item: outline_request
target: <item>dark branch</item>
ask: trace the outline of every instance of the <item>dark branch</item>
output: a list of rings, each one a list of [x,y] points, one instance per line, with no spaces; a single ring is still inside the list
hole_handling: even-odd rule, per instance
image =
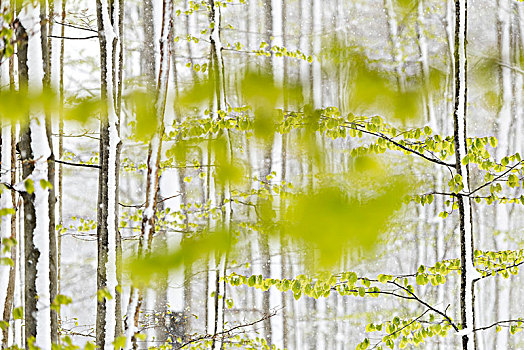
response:
[[[214,335],[208,334],[192,339],[178,346],[175,350],[181,349],[193,343],[204,340],[209,339],[215,339],[220,336],[227,335],[238,329],[249,327],[268,319],[276,315],[278,313],[275,311],[273,311],[265,315],[261,318],[257,320],[250,323],[238,325],[231,328],[215,334]]]
[[[58,163],[66,165],[81,167],[94,168],[100,169],[100,165],[92,164],[74,163],[65,161],[55,160],[53,161],[56,163]]]
[[[407,288],[401,285],[394,281],[389,281],[386,283],[390,283],[393,284],[402,289],[407,293],[411,295],[416,301],[425,306],[429,309],[437,313],[446,319],[449,323],[454,329],[454,330],[458,332],[459,331],[458,327],[454,324],[450,317],[448,316],[443,312],[435,308],[424,301],[417,296]]]
[[[62,23],[57,21],[53,21],[56,23],[60,25],[77,29],[91,32],[98,33],[97,30],[89,28],[79,26],[67,23]]]
[[[408,152],[412,153],[421,157],[433,163],[449,167],[455,167],[455,164],[445,162],[437,158],[431,158],[421,153],[403,145],[395,141],[389,137],[381,133],[372,132],[361,128],[356,127],[357,124],[353,123],[344,127],[352,129],[380,138],[381,138]]]
[[[47,37],[58,39],[78,40],[84,40],[98,38],[98,35],[93,36],[81,37],[70,37],[60,36],[50,35]]]
[[[493,180],[486,183],[478,187],[474,190],[465,195],[469,197],[470,196],[483,188],[493,183],[504,176],[508,173],[510,172],[519,165],[522,164],[522,160],[521,162],[516,163],[503,173],[494,178]]]
[[[501,324],[510,323],[523,323],[524,321],[522,320],[518,320],[518,319],[516,320],[509,320],[499,321],[492,324],[491,325],[478,328],[476,328],[472,331],[474,332],[479,331],[486,330]]]

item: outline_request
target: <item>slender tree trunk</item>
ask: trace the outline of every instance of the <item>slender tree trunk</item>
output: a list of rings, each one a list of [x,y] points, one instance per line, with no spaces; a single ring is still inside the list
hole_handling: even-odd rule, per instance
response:
[[[9,256],[13,263],[9,270],[6,288],[6,292],[3,310],[2,319],[9,324],[10,322],[13,305],[14,301],[15,291],[16,271],[18,250],[18,244],[14,244],[11,249]],[[15,139],[16,129],[14,123],[10,126],[10,138],[8,143],[4,141],[4,145],[9,144],[10,148],[10,168],[10,174],[9,179],[11,184],[16,183],[16,176],[17,172],[16,161],[16,137]],[[17,214],[11,215],[9,222],[10,224],[9,230],[5,230],[10,234],[9,239],[16,239],[17,235],[17,230],[16,226]],[[3,333],[1,348],[8,348],[9,328],[5,328],[2,332]],[[13,208],[17,208],[16,200],[17,200],[16,192],[11,191],[10,195],[11,205]],[[6,162],[2,160],[2,164],[6,164]]]
[[[460,258],[461,263],[460,298],[460,313],[462,328],[466,330],[462,338],[462,350],[474,349],[474,336],[472,332],[474,328],[474,296],[473,281],[478,275],[473,264],[473,246],[472,213],[470,199],[461,193],[469,193],[469,173],[467,165],[462,164],[461,160],[467,155],[467,130],[466,126],[467,112],[467,68],[466,45],[467,21],[467,0],[460,0],[456,2],[455,13],[456,22],[455,27],[454,64],[455,87],[454,123],[456,173],[462,176],[464,187],[457,197],[459,212]]]
[[[65,40],[63,39],[65,32],[65,26],[61,26],[60,36],[63,38],[60,41],[59,74],[59,102],[60,100],[59,112],[58,159],[62,160],[64,153],[63,139],[64,129],[64,67],[65,45]],[[58,163],[58,213],[59,217],[58,222],[59,226],[63,228],[63,165]],[[60,232],[58,232],[57,241],[57,291],[59,295],[61,292],[61,253],[62,241]],[[66,4],[67,0],[61,0],[61,22],[65,24],[66,12]],[[58,323],[60,329],[61,320],[60,309],[58,315]],[[58,334],[58,335],[60,339],[60,334]]]
[[[33,115],[32,120],[27,116],[19,145],[22,163],[23,175],[27,190],[23,193],[24,209],[25,292],[25,330],[26,348],[30,348],[31,344],[45,348],[51,348],[51,319],[49,298],[50,294],[49,266],[50,238],[49,225],[48,188],[41,185],[43,180],[48,178],[47,160],[50,154],[50,146],[47,140],[45,126],[45,119],[38,115]],[[20,92],[25,95],[30,87],[32,91],[41,91],[43,73],[41,59],[45,59],[45,52],[41,38],[46,38],[46,34],[29,36],[24,26],[29,27],[37,26],[37,23],[32,23],[32,16],[39,13],[38,7],[28,6],[21,12],[19,19],[15,20],[15,28],[18,46],[19,80]],[[32,76],[28,75],[30,66]]]
[[[214,118],[219,118],[218,114],[218,110],[225,110],[226,106],[224,68],[222,53],[221,30],[221,8],[215,5],[215,1],[209,0],[209,17],[210,23],[213,23],[213,28],[210,35],[211,51],[210,75],[213,83],[213,87],[212,96],[214,96],[214,101],[212,101],[212,109]],[[218,254],[214,254],[214,266],[216,270],[214,281],[215,296],[213,305],[214,309],[213,314],[213,334],[218,334],[223,326],[224,317],[223,310],[224,299],[220,298],[221,294],[221,286],[220,281],[221,273],[227,266],[226,258]],[[212,349],[221,348],[223,343],[214,337],[211,346]],[[212,156],[211,149],[208,149],[208,163]],[[222,196],[225,194],[223,190]]]
[[[118,17],[122,15],[118,2],[112,2],[108,4],[107,0],[96,0],[98,33],[100,48],[101,76],[101,96],[105,106],[101,114],[100,133],[100,148],[99,163],[100,167],[98,193],[97,218],[97,245],[98,249],[97,288],[98,292],[96,326],[96,345],[101,349],[109,348],[115,338],[116,323],[115,316],[117,314],[115,293],[117,286],[117,274],[116,270],[117,262],[116,246],[117,242],[117,215],[118,209],[117,194],[117,160],[119,139],[118,132],[118,117],[115,107],[116,90],[115,85],[115,66],[114,51],[118,44],[118,29],[114,24],[119,22]],[[109,293],[111,298],[105,297],[105,293]]]
[[[51,111],[46,110],[45,113],[45,125],[47,140],[50,149],[50,153],[47,159],[47,164],[48,170],[47,179],[50,185],[48,197],[49,237],[49,278],[50,298],[49,303],[52,304],[56,297],[58,292],[58,280],[57,243],[55,209],[56,198],[55,191],[55,159],[53,150],[52,133],[52,122]],[[46,1],[42,1],[40,7],[40,26],[41,34],[42,62],[44,75],[43,78],[43,84],[44,92],[51,89],[51,55],[52,51],[51,40],[48,36],[48,32],[52,32],[52,22],[48,16],[46,5]],[[56,309],[50,309],[51,319],[51,343],[58,343],[58,317]],[[49,0],[48,6],[50,15],[54,9],[54,4],[53,0]]]
[[[15,288],[17,265],[20,263],[18,258],[20,253],[17,225],[17,214],[11,215],[10,222],[10,238],[17,240],[18,244],[13,245],[11,249],[10,256],[13,263],[9,271],[9,277],[7,287],[5,300],[2,317],[4,321],[9,322],[10,320],[16,292]],[[10,176],[10,181],[12,185],[17,182],[18,171],[17,166],[16,141],[16,124],[11,122],[10,133],[10,167],[11,171]],[[14,56],[9,57],[9,87],[11,92],[15,91],[14,68]],[[9,328],[4,330],[3,331],[2,348],[7,348],[9,339]],[[15,192],[11,190],[11,204],[13,208],[16,208],[18,213],[20,208],[17,204],[17,196]],[[9,326],[12,327],[13,343],[16,344],[15,334],[16,328],[15,321]]]

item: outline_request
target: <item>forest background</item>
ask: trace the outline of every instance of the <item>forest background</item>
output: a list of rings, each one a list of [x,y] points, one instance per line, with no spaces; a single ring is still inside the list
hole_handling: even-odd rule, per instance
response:
[[[0,320],[2,348],[52,349],[98,348],[231,348],[346,349],[425,347],[430,348],[510,349],[522,347],[519,266],[524,262],[522,246],[522,149],[524,9],[519,1],[344,1],[340,0],[190,1],[1,1],[0,38],[1,193]]]

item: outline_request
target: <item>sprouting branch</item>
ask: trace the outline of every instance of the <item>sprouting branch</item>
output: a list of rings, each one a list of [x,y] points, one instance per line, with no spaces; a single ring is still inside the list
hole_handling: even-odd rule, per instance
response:
[[[508,320],[498,321],[490,325],[478,328],[476,328],[472,331],[474,332],[486,330],[494,327],[498,325],[509,323],[522,323],[523,321],[524,320],[515,319],[517,320],[512,319],[510,320]]]
[[[477,192],[483,188],[493,183],[503,177],[510,172],[519,165],[522,164],[522,160],[521,162],[517,162],[517,163],[510,167],[504,172],[497,176],[492,180],[488,182],[487,182],[482,185],[478,187],[474,190],[464,195],[468,196],[468,197]]]
[[[410,322],[402,327],[391,333],[386,335],[385,337],[389,337],[394,335],[400,332],[404,329],[410,326],[414,323],[421,319],[424,315],[430,311],[431,310],[427,309],[421,315],[414,319]],[[376,343],[371,349],[374,349],[378,347],[378,345],[382,343],[382,341],[380,341]]]
[[[276,315],[278,310],[274,310],[269,313],[265,315],[261,318],[252,322],[245,324],[238,325],[226,330],[217,333],[213,335],[209,334],[206,334],[190,340],[178,346],[175,350],[181,349],[191,344],[204,340],[208,340],[215,339],[222,336],[230,334],[234,331],[238,330],[243,328],[250,327],[256,324],[264,321]]]
[[[513,264],[513,265],[503,267],[493,271],[490,273],[484,276],[479,277],[473,280],[473,283],[475,283],[482,279],[494,276],[498,273],[509,269],[514,267],[518,267],[523,264],[524,264],[524,261],[521,261],[523,262]]]
[[[446,315],[446,313],[439,310],[430,305],[421,299],[413,292],[407,288],[401,285],[394,281],[388,281],[387,283],[393,284],[402,289],[407,293],[412,296],[414,300],[425,306],[432,311],[435,312],[445,318],[448,322],[454,329],[454,330],[458,332],[459,330],[458,326],[454,323],[450,317]]]
[[[412,153],[421,157],[431,162],[448,167],[454,168],[455,164],[445,162],[437,158],[431,158],[417,151],[403,145],[395,141],[391,138],[381,133],[369,131],[361,128],[355,127],[359,124],[352,123],[343,127],[356,130],[361,132],[367,134],[383,139],[408,152]]]
[[[128,205],[121,203],[119,203],[120,206],[128,208],[140,208],[145,206],[145,203],[133,205]],[[158,204],[173,198],[179,197],[183,194],[179,193],[175,195],[174,195],[164,198],[156,202]]]
[[[70,27],[76,29],[87,31],[91,32],[98,33],[97,30],[91,28],[79,26],[68,23],[64,23],[56,21],[53,22],[55,23],[63,26]]]

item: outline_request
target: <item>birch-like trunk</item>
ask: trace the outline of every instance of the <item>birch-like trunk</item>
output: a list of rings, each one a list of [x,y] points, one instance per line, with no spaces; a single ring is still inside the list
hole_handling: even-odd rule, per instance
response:
[[[118,48],[119,35],[118,28],[119,18],[122,14],[119,2],[112,2],[110,7],[107,0],[96,0],[101,72],[101,96],[104,107],[101,114],[100,133],[99,175],[97,215],[97,240],[98,254],[97,277],[97,289],[98,293],[97,304],[96,331],[96,345],[101,349],[110,349],[115,338],[116,322],[116,301],[117,275],[116,271],[117,259],[116,249],[117,233],[117,219],[118,205],[116,192],[117,188],[117,150],[120,141],[118,133],[118,118],[115,108],[115,99],[116,95],[115,78],[116,66],[120,63],[114,60],[114,50]],[[111,294],[111,298],[104,298],[103,291]]]
[[[16,280],[20,278],[20,270],[17,271],[17,267],[20,266],[20,243],[14,245],[11,250],[10,255],[14,265],[10,268],[5,301],[3,308],[3,320],[8,322],[11,318],[12,311],[15,299],[16,293],[20,293],[20,287],[16,288]],[[11,184],[16,183],[19,173],[17,162],[16,142],[17,130],[15,123],[11,123],[10,130],[10,170],[11,168],[10,178]],[[6,348],[9,344],[9,331],[11,331],[12,337],[12,344],[21,344],[16,341],[16,332],[21,333],[21,323],[19,319],[18,322],[10,322],[9,328],[3,331],[2,348]],[[15,239],[20,242],[20,234],[17,228],[17,223],[21,214],[11,215],[10,222],[10,237]],[[11,92],[15,91],[14,61],[15,57],[11,56],[9,60],[8,74],[9,78],[9,88]],[[13,191],[11,191],[11,204],[13,208],[17,208],[18,195]]]
[[[47,159],[47,168],[48,166],[47,180],[50,186],[48,196],[49,239],[49,303],[52,304],[58,293],[58,271],[57,240],[55,210],[56,199],[55,188],[55,158],[53,150],[52,131],[52,112],[46,109],[45,114],[45,125],[46,137],[49,148],[49,155]],[[40,23],[43,75],[43,84],[44,92],[51,89],[51,60],[52,49],[51,38],[48,37],[48,33],[52,33],[52,22],[48,16],[47,5],[50,13],[54,10],[54,2],[51,0],[49,2],[41,1],[40,6]],[[50,310],[51,324],[51,343],[58,343],[58,314],[55,308]]]
[[[462,328],[461,334],[462,338],[462,349],[474,349],[474,296],[473,281],[478,275],[473,263],[473,238],[471,201],[466,195],[469,191],[469,173],[467,164],[463,165],[461,161],[467,154],[467,131],[466,127],[467,113],[467,68],[466,45],[467,23],[467,0],[460,0],[456,2],[455,12],[454,79],[455,84],[454,101],[454,112],[453,116],[454,126],[455,153],[456,169],[457,174],[462,176],[464,188],[457,196],[457,200],[459,207],[459,223],[461,274],[460,279],[460,317]]]
[[[213,90],[211,95],[214,99],[211,103],[212,107],[212,115],[218,119],[218,110],[225,110],[226,106],[224,68],[222,53],[221,30],[221,7],[215,5],[215,0],[209,0],[209,21],[214,24],[210,35],[211,51],[210,75],[213,83]],[[215,335],[222,330],[224,322],[224,298],[219,298],[223,293],[223,286],[220,282],[221,273],[226,269],[226,257],[219,254],[214,254],[214,258],[210,259],[210,264],[216,272],[210,274],[210,287],[214,290],[215,294],[212,306],[214,311],[208,313],[210,324],[213,334]],[[222,342],[214,337],[211,346],[212,349],[217,349],[222,347]],[[210,147],[208,147],[208,165],[213,158],[213,153]],[[214,190],[209,192],[210,196],[216,192],[216,185],[212,183]],[[212,184],[208,180],[208,187]],[[225,192],[225,188],[223,188],[223,193]]]
[[[0,182],[10,184],[17,182],[12,180],[12,174],[14,174],[16,169],[16,162],[12,161],[11,155],[14,150],[11,140],[12,123],[0,122]],[[14,286],[10,283],[11,275],[14,277],[15,265],[11,266],[3,260],[0,264],[0,322],[3,321],[9,324],[11,312],[10,300],[12,305],[14,291]],[[11,251],[3,252],[7,243],[7,239],[15,238],[16,232],[11,225],[12,220],[16,218],[16,213],[13,215],[7,215],[0,217],[0,259],[16,259],[16,245],[12,247]],[[16,208],[14,199],[17,192],[13,191],[7,191],[4,189],[0,195],[0,209],[9,208]],[[9,66],[6,64],[0,66],[0,87],[9,86]],[[0,335],[0,348],[7,348],[8,340],[8,333],[9,329],[5,327]],[[5,89],[0,88],[0,95]]]
[[[48,180],[47,160],[50,154],[50,150],[45,127],[45,119],[41,114],[27,116],[19,144],[22,163],[22,177],[26,184],[30,180],[34,186],[34,192],[23,191],[24,213],[25,285],[25,305],[24,312],[26,348],[32,344],[44,348],[51,348],[50,283],[49,277],[50,229],[49,216],[49,189],[41,187],[41,180]],[[37,32],[29,35],[26,28],[33,28],[37,27],[40,12],[38,6],[30,5],[23,9],[15,23],[15,27],[18,46],[19,88],[21,93],[34,92],[41,92],[44,75],[42,64],[44,57],[42,45],[47,33]]]

